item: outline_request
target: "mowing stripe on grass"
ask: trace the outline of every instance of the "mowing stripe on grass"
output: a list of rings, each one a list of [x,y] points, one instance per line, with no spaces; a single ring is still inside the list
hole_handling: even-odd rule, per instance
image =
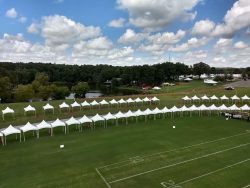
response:
[[[229,165],[225,167],[218,169],[214,171],[209,172],[193,178],[183,181],[179,183],[177,183],[177,185],[181,185],[192,181],[198,179],[199,179],[206,176],[222,171],[226,169],[231,168],[240,164],[250,161],[250,158],[247,159],[236,163],[235,163],[231,165]]]
[[[170,165],[164,166],[154,169],[142,172],[142,173],[135,174],[124,178],[122,178],[109,182],[110,184],[122,181],[129,179],[146,174],[157,171],[171,167],[186,163],[200,159],[208,157],[225,152],[236,149],[242,147],[244,147],[250,145],[250,142],[243,144],[233,147],[226,149],[211,153],[198,157],[190,159],[176,163]]]
[[[217,139],[204,142],[183,147],[170,150],[160,152],[149,155],[140,156],[141,158],[145,158],[153,156],[162,154],[171,152],[179,150],[186,149],[198,146],[207,144],[216,142],[228,139],[239,136],[245,135],[250,133],[250,132],[245,132],[247,133],[242,133],[230,136]],[[97,168],[100,169],[105,168],[119,164],[126,163],[126,162],[130,162],[131,160],[129,159],[127,160],[122,161],[115,163],[110,164],[103,166]],[[131,164],[129,163],[127,164],[125,164],[125,166]],[[109,168],[106,170],[110,170],[113,168]],[[123,164],[122,166],[124,166]]]
[[[108,188],[112,188],[111,187],[104,177],[96,167],[95,169],[97,173],[101,178],[104,182]]]

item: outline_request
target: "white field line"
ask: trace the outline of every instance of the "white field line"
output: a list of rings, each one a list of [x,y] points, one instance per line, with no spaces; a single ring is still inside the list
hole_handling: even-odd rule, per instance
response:
[[[95,169],[97,173],[101,178],[104,182],[108,188],[111,188],[110,184],[108,183],[104,177],[96,167]]]
[[[250,188],[250,184],[248,185],[247,185],[241,188]]]
[[[169,165],[164,166],[150,170],[142,172],[143,173],[139,173],[122,178],[109,182],[110,184],[122,181],[129,179],[146,174],[150,173],[164,169],[175,166],[183,164],[200,159],[208,157],[225,152],[236,149],[241,147],[248,146],[250,143],[250,142],[243,144],[233,147],[226,149],[211,153],[190,159],[176,163]]]
[[[167,153],[180,150],[185,149],[186,149],[198,146],[207,144],[217,142],[223,140],[229,139],[234,137],[241,136],[246,134],[249,134],[250,132],[248,133],[249,132],[245,133],[242,133],[230,136],[217,139],[204,142],[183,147],[170,150],[159,152],[149,155],[139,156],[142,158],[153,157],[151,156],[160,155],[166,153]],[[128,160],[121,161],[116,163],[109,164],[104,166],[98,167],[98,169],[106,168],[112,166],[119,164],[126,163],[126,162],[130,162],[132,161],[128,159]],[[130,164],[132,163],[130,163],[126,164],[125,166]],[[121,165],[123,166],[125,165],[123,165]]]
[[[214,171],[212,171],[208,173],[203,174],[199,176],[186,180],[179,183],[177,183],[177,185],[181,185],[192,181],[198,179],[199,179],[206,176],[222,171],[226,169],[231,168],[240,164],[250,161],[250,158],[247,159],[236,163],[235,163],[231,165],[229,165],[225,167],[218,169]]]

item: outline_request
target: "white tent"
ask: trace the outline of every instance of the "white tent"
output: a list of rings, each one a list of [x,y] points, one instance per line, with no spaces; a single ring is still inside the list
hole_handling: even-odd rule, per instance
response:
[[[131,117],[135,117],[137,115],[135,114],[130,110],[127,111],[129,112],[124,113],[126,117],[127,118]]]
[[[163,109],[160,110],[164,113],[168,113],[172,111],[165,106]]]
[[[243,111],[250,111],[250,107],[246,104],[243,106],[239,108]]]
[[[73,101],[75,102],[71,104],[71,107],[74,108],[79,107],[81,110],[81,106],[77,101]]]
[[[144,101],[138,97],[134,100],[136,103],[139,103]]]
[[[92,128],[93,128],[92,125],[93,121],[85,115],[83,117],[79,119],[79,121],[81,124],[81,132],[82,130],[82,124],[87,123],[89,123],[91,127]]]
[[[54,122],[51,123],[52,130],[51,133],[53,136],[53,128],[58,127],[64,127],[64,131],[66,135],[66,124],[64,122],[57,118]]]
[[[152,110],[152,112],[154,115],[154,119],[156,119],[156,115],[158,114],[162,114],[163,113],[160,109],[159,111],[159,108],[156,107],[156,108]]]
[[[117,102],[120,104],[126,104],[127,102],[123,99],[121,99]]]
[[[189,107],[188,109],[184,104],[179,110],[182,112],[189,111]]]
[[[21,130],[20,130],[16,128],[11,125],[10,124],[7,128],[0,132],[4,133],[3,134],[5,138],[4,144],[6,145],[7,143],[6,139],[7,141],[7,136],[13,134],[20,134],[20,143],[21,141]]]
[[[211,111],[215,111],[219,109],[218,107],[217,107],[213,104],[207,108]]]
[[[110,120],[116,120],[117,118],[109,112],[109,113],[103,116],[104,120],[105,118],[106,124],[106,128],[107,126],[107,121]]]
[[[247,95],[243,95],[245,96],[241,97],[242,101],[246,100],[250,100],[250,99]]]
[[[183,80],[185,81],[191,81],[194,80],[188,77]]]
[[[95,128],[95,122],[101,121],[105,121],[105,119],[98,114],[96,114],[96,115],[90,118],[93,122]],[[105,124],[104,125],[105,127]]]
[[[240,98],[236,95],[235,95],[231,97],[232,102],[233,101],[240,100]]]
[[[95,100],[91,102],[90,105],[93,106],[99,106],[100,108],[100,104]]]
[[[135,116],[144,116],[146,114],[144,113],[139,109],[138,110],[134,112]]]
[[[112,105],[117,105],[119,103],[114,99],[112,99],[112,100],[108,102]]]
[[[210,100],[208,96],[206,95],[205,95],[201,97],[202,101],[205,101]]]
[[[109,103],[105,100],[104,99],[100,102],[99,103],[99,104],[104,105],[109,105]]]
[[[189,109],[189,111],[198,111],[199,109],[197,106],[193,105],[187,109]]]
[[[225,100],[229,100],[229,99],[226,95],[222,95],[224,96],[220,97],[221,101]]]
[[[230,109],[224,104],[223,104],[217,108],[221,111],[226,111]]]
[[[65,122],[67,126],[74,125],[79,125],[80,123],[80,121],[79,121],[72,116],[71,118],[65,121]],[[69,133],[69,129],[68,127],[68,131]],[[80,132],[80,129],[79,130]]]
[[[235,105],[237,104],[233,104],[233,105],[227,108],[232,111],[237,111],[242,110],[240,108]]]
[[[209,110],[209,108],[203,104],[202,105],[198,107],[200,111],[204,111]]]
[[[151,101],[155,102],[159,102],[161,100],[159,99],[158,98],[154,96],[151,100]]]
[[[62,110],[60,109],[67,108],[68,108],[68,111],[70,106],[66,103],[64,101],[63,103],[59,105],[60,111]]]
[[[7,107],[3,110],[2,111],[2,117],[4,121],[4,115],[7,114],[13,114],[13,118],[14,116],[14,110],[8,107]]]
[[[122,118],[126,118],[126,115],[120,111],[117,113],[113,115],[118,119]]]
[[[155,86],[151,89],[156,90],[160,90],[161,88],[157,86]]]
[[[23,126],[19,128],[21,129],[23,133],[24,141],[25,141],[25,134],[24,133],[30,131],[36,131],[37,129],[37,127],[32,124],[29,122],[27,123]]]
[[[192,97],[190,98],[194,101],[199,100],[201,99],[195,95]]]
[[[147,102],[151,102],[151,101],[148,97],[144,97],[146,98],[142,99],[144,103],[145,102],[146,103]]]
[[[214,96],[210,97],[211,101],[214,100],[219,100],[219,99],[216,95],[212,95]]]
[[[28,106],[24,108],[24,113],[26,116],[26,112],[33,111],[35,112],[35,116],[36,114],[36,109],[30,105],[28,105]]]
[[[174,105],[171,109],[170,107],[170,111],[173,112],[179,112],[181,110],[175,106]]]
[[[191,101],[191,98],[187,96],[186,96],[182,98],[184,101]]]
[[[90,106],[90,105],[91,104],[86,101],[85,101],[81,103],[82,108],[83,107]]]
[[[43,106],[44,112],[47,110],[53,110],[53,115],[54,113],[54,107],[48,103],[47,104]]]
[[[148,108],[142,112],[146,115],[152,115],[153,114],[151,110]]]
[[[130,98],[125,101],[128,103],[132,103],[136,102],[132,99]]]
[[[37,130],[37,136],[39,139],[39,130],[42,129],[46,129],[44,128],[49,129],[50,129],[50,132],[52,128],[50,124],[43,120],[44,121],[42,121],[38,124],[36,124]]]

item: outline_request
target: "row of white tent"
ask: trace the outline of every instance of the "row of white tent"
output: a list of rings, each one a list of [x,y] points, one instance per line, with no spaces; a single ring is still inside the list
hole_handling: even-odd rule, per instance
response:
[[[81,125],[85,123],[91,123],[95,128],[95,123],[99,121],[104,122],[104,127],[107,127],[107,120],[115,120],[118,125],[118,119],[122,118],[126,119],[126,125],[128,122],[128,118],[135,117],[137,121],[139,116],[145,116],[145,122],[148,115],[154,115],[155,120],[157,114],[164,114],[164,118],[167,113],[171,113],[171,117],[173,117],[175,112],[190,112],[190,116],[192,111],[198,111],[201,116],[201,111],[210,111],[210,115],[212,111],[250,111],[250,107],[246,104],[240,107],[234,104],[228,107],[224,104],[217,106],[213,104],[210,107],[203,104],[199,106],[193,105],[189,107],[184,105],[179,108],[175,106],[171,108],[163,107],[165,108],[160,109],[157,107],[152,110],[148,108],[142,112],[139,108],[137,111],[133,111],[129,110],[128,112],[123,113],[120,111],[114,114],[109,113],[105,115],[101,115],[97,114],[91,117],[84,116],[80,118],[76,118],[72,117],[68,119],[64,120],[56,119],[55,121],[47,122],[43,120],[42,122],[34,124],[28,123],[22,126],[14,127],[11,125],[5,129],[0,132],[0,136],[2,140],[2,143],[6,145],[6,136],[13,134],[20,134],[20,143],[21,141],[21,136],[22,132],[25,141],[25,137],[24,133],[28,131],[37,131],[37,138],[39,138],[39,129],[50,129],[51,136],[53,133],[53,128],[58,127],[64,127],[65,134],[66,134],[68,126],[73,125]],[[79,131],[83,129],[79,127]]]
[[[224,95],[220,97],[216,97],[218,96],[214,95],[210,97],[206,96],[208,95],[201,96],[203,97],[199,97],[196,95],[192,96],[194,97],[190,97],[186,96],[182,98],[182,100],[187,101],[211,101],[215,100],[228,101],[231,99],[233,101],[238,101],[240,100],[245,101],[249,101],[250,99],[247,95],[242,96],[244,97],[238,97],[237,95],[231,96],[233,97],[228,97],[225,95]]]
[[[75,101],[71,104],[70,105],[65,102],[61,102],[63,103],[59,105],[59,109],[63,109],[66,108],[69,110],[70,108],[74,108],[79,107],[77,108],[86,107],[100,106],[107,105],[118,105],[136,103],[145,103],[158,102],[161,100],[155,96],[151,98],[150,97],[146,97],[142,99],[138,97],[138,98],[135,99],[129,98],[127,100],[121,99],[117,101],[118,100],[113,99],[109,101],[106,101],[104,98],[102,101],[98,102],[95,100],[94,100],[91,102],[83,101],[85,102],[79,103],[76,101]],[[2,111],[2,117],[4,120],[4,115],[7,114],[13,114],[14,116],[14,110],[8,107],[7,107],[3,110]],[[33,111],[36,115],[36,110],[33,106],[29,105],[28,106],[24,108],[24,114],[26,114],[28,112]],[[48,110],[52,110],[54,114],[54,106],[52,106],[52,105],[48,103],[42,107],[44,111]]]

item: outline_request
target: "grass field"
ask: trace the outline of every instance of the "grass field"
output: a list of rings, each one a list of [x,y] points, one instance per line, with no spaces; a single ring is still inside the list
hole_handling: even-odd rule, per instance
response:
[[[93,131],[86,129],[83,133],[73,132],[66,136],[61,133],[61,130],[57,130],[56,136],[52,137],[44,136],[48,133],[42,132],[43,136],[38,140],[29,135],[27,141],[21,144],[15,141],[15,137],[8,138],[9,146],[1,148],[0,153],[0,187],[88,187],[92,188],[119,187],[125,188],[130,187],[143,187],[147,188],[162,187],[172,187],[166,184],[171,183],[185,188],[194,187],[211,188],[209,187],[232,188],[238,187],[241,188],[250,184],[249,176],[250,172],[250,131],[250,126],[249,122],[233,120],[226,121],[223,117],[214,116],[198,118],[196,117],[188,117],[173,119],[163,119],[151,120],[145,123],[142,119],[138,124],[131,120],[128,126],[115,126],[110,124],[108,128],[104,129],[100,127]],[[59,149],[59,144],[65,144],[65,149]],[[171,126],[176,126],[175,130]]]
[[[160,118],[156,120],[151,119],[145,123],[143,118],[136,122],[130,118],[128,126],[121,122],[117,127],[110,121],[106,130],[98,123],[94,131],[86,127],[82,133],[75,131],[71,128],[70,134],[64,135],[60,127],[54,130],[54,136],[50,137],[46,130],[40,131],[40,138],[36,139],[31,133],[26,133],[26,142],[19,143],[14,134],[8,137],[8,145],[0,148],[0,187],[6,188],[13,187],[37,187],[41,188],[62,187],[109,188],[155,188],[159,187],[178,188],[209,188],[213,187],[224,188],[245,188],[250,187],[250,123],[245,121],[229,120],[217,115],[200,117],[196,115],[190,117]],[[44,114],[41,108],[45,102],[34,102],[33,106],[37,107],[37,117],[23,115],[23,109],[28,103],[1,104],[0,109],[9,106],[16,110],[16,116],[14,120],[8,116],[5,121],[0,120],[0,128],[5,127],[10,124],[19,125],[28,122],[38,122],[43,119],[48,120],[73,116],[91,115],[97,113],[103,114],[109,112],[125,111],[129,109],[144,109],[149,106],[129,107],[125,106],[118,109],[116,107],[67,112],[60,113],[56,107],[55,114]],[[225,91],[222,86],[208,87],[200,82],[191,82],[189,86],[184,84],[166,93],[162,92],[153,94],[161,98],[161,106],[184,105],[181,99],[185,94],[190,96],[197,94],[201,96],[205,94],[222,96],[224,94],[231,96],[235,94],[242,96],[246,94],[250,95],[250,88],[238,88],[233,91]],[[63,101],[52,101],[52,105],[57,106]],[[64,150],[59,148],[60,144],[65,144]],[[151,108],[157,106],[152,104]],[[122,96],[126,98],[131,96]]]

